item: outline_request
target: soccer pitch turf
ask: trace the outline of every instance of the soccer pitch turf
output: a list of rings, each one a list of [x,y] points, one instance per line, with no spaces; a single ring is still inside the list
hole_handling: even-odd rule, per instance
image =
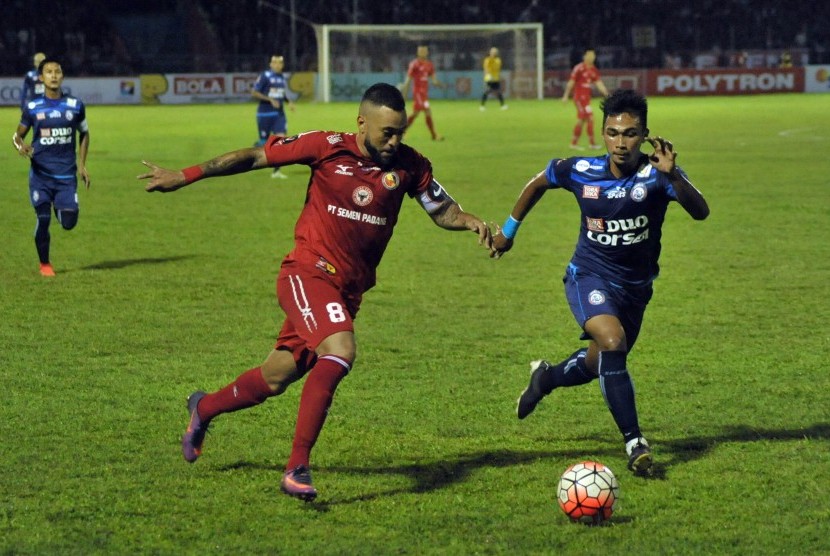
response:
[[[525,421],[515,419],[515,399],[527,382],[528,361],[542,357],[559,361],[582,344],[562,292],[561,277],[577,238],[579,212],[570,194],[551,190],[522,225],[513,251],[494,262],[469,233],[450,233],[435,227],[414,200],[405,201],[398,227],[357,320],[358,360],[339,390],[311,461],[319,501],[306,505],[279,493],[279,480],[290,449],[300,385],[254,409],[220,417],[213,423],[201,460],[190,466],[181,458],[179,438],[186,424],[185,397],[194,389],[216,390],[265,358],[282,319],[273,291],[279,261],[292,245],[293,225],[303,203],[308,173],[304,166],[285,167],[289,180],[273,180],[268,170],[204,181],[170,195],[144,193],[141,159],[178,169],[255,141],[254,105],[163,107],[89,107],[91,190],[80,190],[81,216],[75,231],[52,230],[53,280],[39,277],[32,233],[36,219],[27,198],[27,163],[9,146],[3,151],[0,373],[3,394],[0,440],[0,554],[366,554],[623,553],[813,554],[830,552],[830,434],[828,357],[830,194],[826,94],[772,96],[650,99],[649,128],[674,142],[680,162],[713,209],[709,220],[697,223],[672,203],[664,227],[661,271],[638,344],[629,358],[643,430],[654,448],[657,470],[650,480],[630,475],[618,433],[596,384],[554,393]],[[436,125],[445,142],[431,142],[421,115],[405,140],[432,160],[436,177],[467,211],[502,224],[524,183],[555,157],[566,157],[575,110],[557,100],[509,102],[509,110],[439,100],[432,105]],[[572,525],[555,504],[557,480],[567,466],[585,459],[601,460],[619,477],[622,498],[608,527]],[[288,115],[290,133],[314,129],[355,131],[356,104],[300,104]],[[10,134],[18,124],[18,109],[3,108],[0,123]]]

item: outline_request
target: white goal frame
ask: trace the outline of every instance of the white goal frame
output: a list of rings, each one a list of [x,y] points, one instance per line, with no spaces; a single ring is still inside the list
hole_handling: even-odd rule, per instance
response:
[[[536,60],[535,75],[537,95],[538,100],[543,99],[544,87],[544,66],[543,29],[542,23],[502,23],[500,24],[473,24],[399,25],[319,24],[314,25],[317,40],[318,54],[318,75],[317,100],[327,103],[331,101],[331,43],[330,36],[332,32],[359,33],[363,32],[426,33],[433,31],[444,33],[456,31],[469,32],[483,31],[488,32],[531,31],[535,33],[536,45]]]

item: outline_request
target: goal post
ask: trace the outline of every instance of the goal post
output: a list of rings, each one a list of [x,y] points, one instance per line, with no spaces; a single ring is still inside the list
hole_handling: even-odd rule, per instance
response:
[[[479,98],[484,88],[482,62],[492,46],[499,49],[503,64],[501,77],[506,94],[513,98],[543,98],[543,27],[541,23],[503,23],[499,24],[424,25],[315,25],[318,53],[318,85],[316,89],[317,100],[324,102],[358,99],[367,86],[379,80],[395,84],[404,81],[409,62],[414,58],[418,45],[427,45],[439,79],[451,86],[445,91],[436,91],[431,97],[454,99]]]

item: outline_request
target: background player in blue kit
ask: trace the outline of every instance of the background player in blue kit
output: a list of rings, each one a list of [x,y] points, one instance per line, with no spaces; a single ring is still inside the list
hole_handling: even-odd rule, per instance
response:
[[[669,201],[677,201],[695,220],[704,220],[710,212],[706,201],[675,162],[676,156],[671,142],[660,137],[648,138],[646,99],[632,90],[617,90],[603,102],[603,136],[608,154],[600,157],[554,159],[525,186],[504,226],[494,237],[492,256],[497,258],[511,249],[519,225],[548,189],[561,188],[574,194],[581,210],[581,223],[578,243],[563,280],[568,301],[589,345],[555,365],[543,360],[531,362],[531,381],[518,400],[517,413],[520,420],[530,414],[541,400],[555,388],[585,384],[599,377],[600,388],[611,413],[624,438],[629,469],[638,474],[649,473],[653,462],[650,449],[639,428],[633,385],[627,369],[627,355],[635,344],[659,268],[661,228]],[[651,155],[640,153],[644,141],[655,147]]]
[[[83,101],[63,94],[61,87],[64,77],[60,62],[47,57],[40,63],[38,73],[44,85],[44,93],[42,97],[32,100],[24,106],[20,123],[13,137],[13,144],[20,154],[32,160],[29,178],[30,200],[37,216],[37,225],[35,231],[35,243],[40,262],[40,273],[45,276],[55,276],[54,270],[50,262],[50,235],[49,230],[52,208],[63,229],[70,230],[77,224],[79,212],[77,189],[77,174],[79,173],[87,189],[90,185],[90,179],[86,167],[86,162],[90,139]],[[33,127],[33,139],[31,145],[25,143],[24,138]],[[78,147],[76,160],[76,143]]]
[[[21,91],[21,111],[24,110],[27,103],[35,98],[42,96],[44,91],[44,86],[39,74],[39,68],[40,64],[46,57],[45,53],[39,52],[33,56],[33,63],[34,67],[26,73]]]
[[[264,145],[269,136],[273,135],[282,138],[287,136],[287,120],[284,107],[288,105],[293,112],[294,107],[287,95],[288,87],[283,71],[285,62],[283,56],[273,55],[270,60],[269,69],[259,75],[251,91],[251,95],[259,101],[256,114],[259,138],[254,146],[258,147]],[[288,177],[277,166],[272,173],[272,177],[284,179]]]

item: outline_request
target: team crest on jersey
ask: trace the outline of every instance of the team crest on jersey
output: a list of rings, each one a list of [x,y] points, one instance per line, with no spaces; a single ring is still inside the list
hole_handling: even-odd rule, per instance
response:
[[[73,113],[71,111],[67,111],[65,117],[67,120],[72,121],[74,117]]]
[[[647,188],[642,184],[636,184],[631,190],[630,195],[631,199],[637,202],[641,202],[646,198],[647,194]]]
[[[330,135],[326,138],[328,142],[332,145],[338,144],[339,143],[343,141],[342,135],[338,134],[333,134],[335,135]]]
[[[602,305],[605,301],[605,297],[603,293],[598,290],[594,290],[589,293],[588,300],[591,305]]]
[[[604,220],[601,218],[596,218],[586,217],[586,226],[589,231],[598,232],[605,232],[605,227]]]
[[[583,185],[582,197],[590,199],[599,199],[600,187],[598,186]]]
[[[352,196],[353,201],[360,206],[366,206],[372,202],[374,196],[372,191],[369,187],[361,185],[354,190]]]
[[[393,190],[397,188],[400,184],[400,178],[396,172],[386,172],[382,177],[382,183],[384,187],[388,190]]]

